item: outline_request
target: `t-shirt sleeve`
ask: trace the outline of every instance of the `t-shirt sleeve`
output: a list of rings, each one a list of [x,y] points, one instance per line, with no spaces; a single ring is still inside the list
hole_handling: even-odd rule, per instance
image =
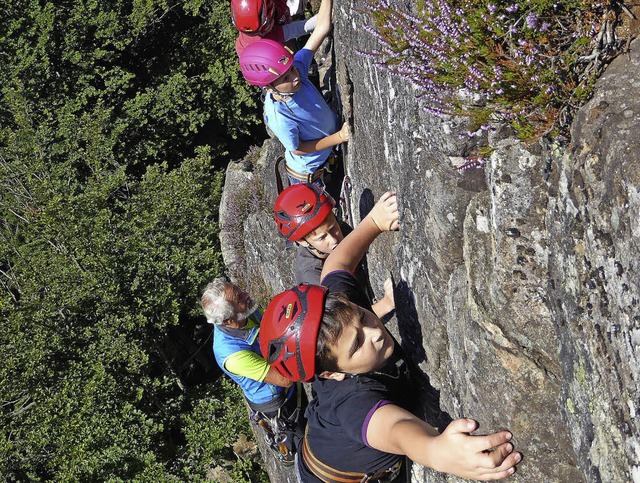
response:
[[[279,112],[277,107],[273,104],[269,107],[265,104],[264,118],[265,122],[285,148],[287,151],[296,151],[300,143],[298,123],[294,120]]]
[[[227,358],[224,363],[226,370],[233,374],[249,378],[257,381],[262,382],[266,376],[269,370],[269,366],[266,360],[261,356],[253,351],[243,350],[234,353]]]
[[[350,272],[343,270],[339,270],[330,273],[322,279],[321,284],[329,289],[329,292],[343,292],[352,303],[371,311],[371,302],[366,293],[365,289]]]
[[[308,72],[310,68],[313,58],[314,54],[311,50],[304,48],[297,52],[294,56],[294,64],[298,71],[301,78],[303,77],[306,78],[308,77]]]
[[[299,131],[299,127],[297,123],[288,119],[281,123],[281,126],[279,130],[276,134],[286,150],[290,151],[294,151],[298,149],[300,142]]]
[[[368,425],[375,411],[385,405],[391,403],[391,398],[386,388],[378,382],[368,381],[365,385],[352,393],[335,407],[336,415],[346,436],[352,440],[357,441],[369,446],[367,439],[367,433]],[[364,386],[367,390],[362,390]]]

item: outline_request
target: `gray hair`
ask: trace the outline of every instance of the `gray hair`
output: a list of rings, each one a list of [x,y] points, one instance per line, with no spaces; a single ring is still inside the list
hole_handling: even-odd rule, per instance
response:
[[[216,278],[204,288],[200,303],[209,324],[222,325],[225,320],[234,319],[236,314],[233,305],[226,298],[226,288],[232,284],[223,278]]]

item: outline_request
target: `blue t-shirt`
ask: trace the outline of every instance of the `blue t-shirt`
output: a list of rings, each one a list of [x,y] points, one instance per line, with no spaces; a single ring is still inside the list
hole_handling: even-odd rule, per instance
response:
[[[313,52],[307,49],[302,49],[294,55],[294,64],[299,73],[301,85],[300,89],[288,100],[279,102],[274,101],[271,95],[266,96],[264,110],[265,122],[284,146],[286,150],[285,156],[287,165],[296,172],[305,174],[312,173],[324,163],[331,153],[332,148],[305,155],[298,155],[291,152],[297,149],[301,141],[307,141],[320,139],[333,134],[337,131],[337,118],[320,93],[308,78],[308,73],[313,57]]]
[[[341,471],[364,473],[373,472],[391,467],[404,457],[380,451],[369,446],[366,436],[369,421],[377,409],[387,404],[395,404],[410,410],[409,402],[414,395],[408,376],[408,372],[401,347],[397,343],[393,354],[384,367],[374,373],[357,375],[340,381],[329,379],[316,378],[312,384],[317,396],[309,403],[306,413],[308,424],[308,443],[311,450],[321,462]],[[332,292],[344,292],[351,301],[370,310],[369,300],[357,281],[348,271],[336,271],[327,275],[321,282]],[[298,468],[303,482],[308,483],[321,482],[301,460]],[[406,480],[400,477],[396,481],[401,482]]]
[[[286,389],[282,387],[266,383],[266,382],[253,379],[247,374],[235,374],[229,371],[225,362],[236,353],[242,351],[251,351],[262,357],[258,337],[260,328],[259,324],[261,317],[260,313],[256,311],[250,316],[256,324],[247,329],[232,329],[218,325],[214,325],[214,332],[213,349],[216,360],[221,369],[240,386],[248,400],[255,404],[264,404],[273,401]],[[253,374],[253,370],[248,372]]]

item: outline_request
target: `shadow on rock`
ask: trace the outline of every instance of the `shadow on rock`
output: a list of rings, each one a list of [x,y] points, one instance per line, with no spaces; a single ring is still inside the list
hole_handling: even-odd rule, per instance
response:
[[[366,217],[371,210],[375,204],[375,198],[372,191],[368,188],[365,188],[362,193],[359,200],[359,211],[360,221]]]
[[[396,314],[398,321],[398,329],[402,346],[408,356],[412,379],[419,387],[422,416],[428,423],[442,430],[452,421],[451,416],[440,409],[440,392],[432,386],[428,375],[420,369],[419,364],[426,361],[426,354],[423,344],[423,338],[413,290],[403,279],[396,286],[394,292],[396,303]]]

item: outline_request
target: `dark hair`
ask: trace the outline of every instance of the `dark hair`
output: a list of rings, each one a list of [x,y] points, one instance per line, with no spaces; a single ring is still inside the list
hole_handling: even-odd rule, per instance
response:
[[[340,337],[345,326],[349,324],[354,315],[355,310],[344,293],[338,292],[328,294],[324,306],[324,311],[323,318],[320,325],[316,345],[316,374],[320,374],[324,371],[338,371],[335,355],[334,357],[329,346],[335,344]]]

